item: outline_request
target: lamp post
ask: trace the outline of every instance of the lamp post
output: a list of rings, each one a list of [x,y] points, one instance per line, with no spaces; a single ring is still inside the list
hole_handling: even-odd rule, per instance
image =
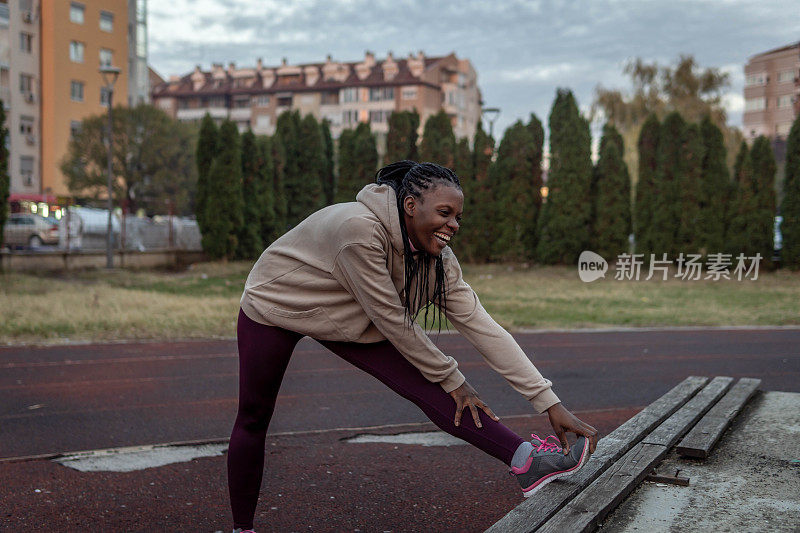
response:
[[[112,224],[113,194],[112,181],[113,167],[112,163],[113,151],[113,123],[112,119],[113,89],[121,70],[117,67],[109,65],[101,65],[99,71],[102,76],[107,94],[108,118],[107,145],[107,205],[108,211],[106,256],[108,269],[113,269],[113,241]]]
[[[489,121],[490,129],[489,135],[494,139],[493,134],[493,126],[500,113],[500,108],[492,107],[488,107],[486,108],[482,108],[481,111],[482,115]]]

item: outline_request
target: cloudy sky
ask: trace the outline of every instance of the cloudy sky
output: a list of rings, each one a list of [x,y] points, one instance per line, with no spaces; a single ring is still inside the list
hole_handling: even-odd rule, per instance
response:
[[[207,70],[213,61],[251,67],[260,56],[267,66],[276,66],[284,56],[291,64],[323,61],[328,53],[341,62],[361,60],[365,50],[372,50],[380,60],[391,50],[396,57],[420,50],[430,56],[456,53],[459,58],[469,58],[476,70],[485,105],[502,108],[495,126],[496,136],[517,119],[526,119],[532,111],[545,122],[557,87],[571,87],[583,109],[588,110],[596,86],[627,88],[629,84],[621,71],[629,58],[638,57],[663,64],[675,63],[680,54],[693,54],[701,67],[714,66],[730,73],[732,83],[726,98],[730,123],[741,126],[743,67],[749,56],[800,40],[800,0],[663,0],[554,0],[550,1],[488,0],[421,1],[411,0],[173,0],[149,3],[149,51],[151,64],[163,77],[190,72],[197,63]]]

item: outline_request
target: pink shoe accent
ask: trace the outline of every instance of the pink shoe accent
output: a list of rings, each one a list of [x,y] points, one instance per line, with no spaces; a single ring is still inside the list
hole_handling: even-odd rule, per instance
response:
[[[588,440],[582,452],[581,458],[575,466],[566,470],[554,472],[543,477],[529,487],[523,489],[523,494],[526,498],[532,495],[535,490],[536,489],[556,477],[560,477],[563,475],[578,469],[584,464],[588,455],[589,447]]]
[[[544,439],[542,439],[535,434],[531,436],[540,443],[538,447],[535,447],[535,452],[548,451],[562,451],[558,438],[554,435],[549,435]],[[511,467],[512,474],[519,474],[526,473],[531,466],[533,457],[529,457],[524,466],[520,468]],[[551,437],[556,440],[557,443],[547,442]],[[532,440],[531,443],[535,445],[535,444]]]

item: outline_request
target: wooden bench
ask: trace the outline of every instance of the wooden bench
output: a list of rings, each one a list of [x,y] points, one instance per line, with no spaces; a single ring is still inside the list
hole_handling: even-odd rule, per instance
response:
[[[648,476],[676,443],[686,434],[685,439],[680,442],[678,452],[694,457],[706,457],[736,415],[757,390],[760,380],[743,378],[732,388],[733,378],[720,376],[710,379],[692,375],[598,442],[596,452],[581,470],[571,476],[552,483],[518,506],[487,530],[492,533],[519,532],[524,533],[535,532],[594,531],[599,523]]]

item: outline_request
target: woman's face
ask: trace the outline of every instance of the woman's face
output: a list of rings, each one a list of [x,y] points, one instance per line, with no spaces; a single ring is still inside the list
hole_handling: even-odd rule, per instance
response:
[[[412,196],[407,196],[404,201],[404,214],[407,232],[412,244],[417,250],[424,251],[434,256],[439,256],[444,248],[459,229],[463,208],[463,192],[455,187],[444,185],[437,185],[424,191],[419,199]]]

